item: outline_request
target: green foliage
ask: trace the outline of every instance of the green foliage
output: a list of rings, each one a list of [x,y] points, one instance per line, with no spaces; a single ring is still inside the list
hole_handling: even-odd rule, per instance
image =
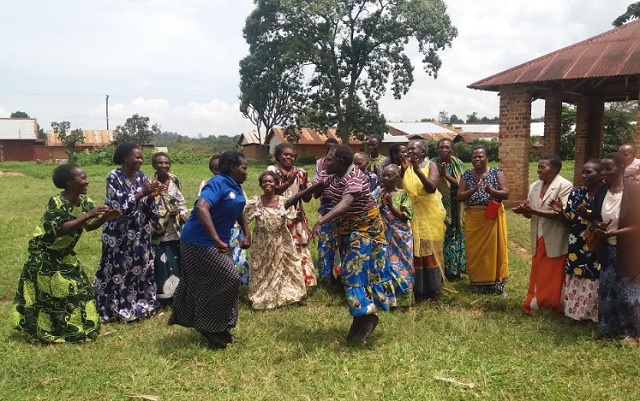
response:
[[[495,162],[499,161],[499,147],[500,145],[498,141],[494,139],[489,141],[476,139],[470,144],[465,143],[461,142],[454,144],[454,154],[464,162],[469,164],[471,161],[472,151],[474,146],[479,145],[483,145],[487,150],[487,155],[490,162]],[[433,147],[434,157],[437,144]],[[430,152],[431,155],[431,149]]]
[[[131,142],[140,145],[140,146],[150,144],[152,136],[161,132],[158,124],[154,124],[149,128],[149,117],[141,116],[135,113],[133,116],[127,119],[123,125],[118,125],[116,128],[116,133],[114,137],[114,144],[119,144],[125,142]]]
[[[640,2],[636,2],[629,5],[625,13],[617,17],[613,22],[613,26],[618,27],[632,20],[640,18]]]
[[[464,123],[464,120],[460,119],[456,114],[452,114],[449,118],[449,123],[454,124],[460,124]]]
[[[447,111],[445,110],[441,110],[438,114],[438,119],[437,117],[438,122],[443,123],[441,124],[446,124],[450,123],[450,118]]]
[[[562,160],[574,160],[575,154],[575,134],[574,127],[576,123],[576,107],[564,104],[562,105],[561,120],[560,152],[560,156]],[[533,161],[538,159],[529,159]]]
[[[10,118],[30,118],[29,114],[25,113],[27,112],[20,111],[16,111],[11,113]]]
[[[68,131],[70,128],[70,122],[66,121],[60,122],[52,122],[51,126],[54,132],[58,137],[60,141],[64,147],[68,157],[69,162],[75,162],[75,148],[77,144],[84,143],[85,140],[82,129],[75,129],[69,132]]]
[[[296,94],[304,94],[304,104],[297,118],[298,125],[303,121],[315,129],[335,127],[345,143],[351,135],[363,138],[370,134],[381,134],[386,131],[385,120],[378,106],[378,101],[389,88],[397,100],[406,94],[413,82],[413,65],[405,50],[407,43],[417,43],[424,70],[435,77],[442,63],[437,53],[450,45],[457,32],[446,12],[446,4],[441,0],[420,1],[410,0],[391,0],[384,2],[373,0],[323,0],[304,2],[293,0],[255,0],[256,7],[246,21],[244,36],[250,47],[250,55],[241,67],[255,72],[245,75],[267,77],[267,88],[259,90],[263,103],[270,98],[263,93],[274,94],[280,73],[285,72],[285,88],[294,88]],[[241,96],[252,97],[255,93],[246,88]]]
[[[287,44],[279,40],[272,42],[270,47],[258,46],[252,46],[251,53],[240,62],[240,110],[243,116],[248,119],[255,125],[258,138],[261,144],[266,144],[268,134],[274,126],[289,126],[295,124],[295,118],[305,100],[302,87],[303,69],[291,61],[296,57],[274,57],[274,53],[279,54],[288,54]],[[247,36],[246,31],[252,27],[246,26],[245,31],[245,37]]]
[[[297,159],[296,164],[303,165],[309,164],[311,165],[315,164],[316,160],[316,158],[312,155],[304,155],[306,156],[302,156]]]
[[[619,102],[609,104],[605,110],[604,117],[603,154],[617,151],[619,146],[628,143],[633,143],[635,136],[635,125],[632,123],[636,121],[637,111],[637,102],[632,101],[628,102]]]

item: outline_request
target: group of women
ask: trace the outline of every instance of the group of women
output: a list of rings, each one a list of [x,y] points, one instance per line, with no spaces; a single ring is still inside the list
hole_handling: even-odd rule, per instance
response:
[[[77,341],[96,338],[101,322],[132,321],[150,316],[163,305],[159,302],[172,300],[173,308],[169,323],[197,329],[213,348],[223,348],[237,340],[230,332],[237,322],[239,286],[247,282],[250,306],[258,311],[304,302],[308,287],[318,283],[309,248],[312,239],[318,237],[318,277],[342,284],[353,320],[346,339],[361,345],[370,337],[378,323],[377,312],[435,298],[442,289],[456,291],[450,283],[468,272],[471,288],[476,292],[504,294],[509,273],[504,200],[510,196],[502,170],[488,166],[487,150],[479,145],[472,151],[472,168],[464,172],[464,164],[454,156],[452,142],[443,138],[437,145],[438,157],[429,161],[425,141],[392,146],[386,161],[377,155],[375,167],[368,164],[366,154],[354,154],[348,146],[327,141],[327,157],[318,160],[314,179],[295,165],[295,145],[283,144],[275,148],[275,163],[257,177],[262,194],[247,199],[241,185],[247,178],[247,162],[239,152],[227,152],[210,160],[211,179],[204,182],[189,218],[179,179],[170,172],[171,160],[166,153],[156,153],[151,161],[156,173],[149,179],[141,172],[142,150],[129,142],[117,147],[113,161],[122,166],[108,174],[105,205],[96,207],[86,196],[86,172],[74,165],[60,165],[54,172],[54,184],[64,191],[53,197],[29,245],[29,256],[23,270],[14,303],[15,326],[45,342]],[[583,169],[584,188],[576,188],[558,175],[562,164],[556,156],[543,157],[538,166],[539,180],[530,187],[529,199],[512,210],[531,219],[532,265],[529,290],[522,310],[529,314],[545,306],[574,318],[597,320],[602,337],[625,334],[637,342],[640,326],[640,280],[633,261],[638,255],[640,220],[633,207],[639,196],[637,185],[623,182],[625,160],[617,153],[586,164]],[[103,226],[102,256],[92,285],[72,251],[83,230],[90,230]],[[311,229],[302,204],[319,197],[318,219]],[[244,251],[252,247],[250,270]],[[252,234],[248,228],[251,221],[256,223]]]
[[[563,164],[556,155],[545,156],[538,163],[538,180],[531,185],[527,200],[512,210],[531,219],[532,262],[529,288],[526,299],[522,306],[524,313],[531,314],[542,308],[548,308],[576,320],[590,320],[598,323],[598,336],[602,338],[624,337],[625,343],[638,346],[640,339],[640,269],[637,262],[640,255],[640,187],[634,182],[624,177],[626,165],[624,156],[617,152],[605,155],[601,160],[590,160],[582,166],[582,186],[574,189],[570,182],[558,175]]]

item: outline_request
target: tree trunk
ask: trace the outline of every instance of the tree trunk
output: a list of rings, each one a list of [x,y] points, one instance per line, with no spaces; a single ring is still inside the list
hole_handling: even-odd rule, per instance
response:
[[[338,123],[336,131],[336,135],[341,138],[343,144],[349,145],[349,129],[348,122],[343,117]]]

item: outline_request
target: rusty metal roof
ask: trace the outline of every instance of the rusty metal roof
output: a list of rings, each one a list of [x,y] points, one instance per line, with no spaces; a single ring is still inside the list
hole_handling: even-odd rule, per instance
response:
[[[111,144],[113,140],[116,130],[83,130],[83,133],[85,140],[82,146],[97,146],[95,147],[107,146]],[[51,130],[46,130],[47,138],[47,146],[62,146],[62,144],[55,132]]]
[[[527,62],[469,85],[468,88],[495,91],[499,90],[500,86],[514,84],[592,78],[618,77],[640,75],[640,20],[635,20],[617,28]]]
[[[316,130],[311,128],[303,128],[295,130],[299,137],[297,144],[304,145],[323,145],[328,138],[334,138],[340,143],[342,142],[340,137],[336,135],[336,129],[332,128],[325,131]],[[276,135],[281,142],[288,142],[284,133],[284,129],[280,127],[274,127],[272,130],[273,135]],[[356,145],[362,144],[362,141],[352,138],[348,143]]]

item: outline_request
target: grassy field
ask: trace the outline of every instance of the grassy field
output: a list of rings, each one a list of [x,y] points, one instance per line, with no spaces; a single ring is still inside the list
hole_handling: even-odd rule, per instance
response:
[[[437,302],[423,303],[407,311],[382,314],[379,328],[365,347],[350,347],[343,339],[351,319],[339,296],[327,293],[323,288],[314,289],[306,305],[267,312],[252,312],[244,303],[236,333],[243,341],[222,351],[211,351],[195,331],[166,324],[169,311],[140,323],[104,325],[96,343],[44,346],[30,341],[11,328],[11,302],[26,253],[26,246],[50,196],[56,192],[50,180],[51,166],[21,163],[2,163],[1,172],[18,172],[24,176],[0,176],[0,307],[0,400],[125,400],[141,394],[163,400],[362,400],[366,399],[463,400],[501,399],[506,400],[635,400],[639,398],[640,350],[621,347],[617,342],[594,341],[594,326],[545,313],[533,318],[523,316],[518,308],[525,295],[528,276],[528,221],[509,213],[511,279],[508,285],[508,296],[480,296],[470,293],[465,282],[456,283],[458,294],[444,294]],[[100,256],[100,230],[84,235],[76,249],[89,275],[95,270]],[[208,177],[207,166],[175,165],[174,169],[183,183],[186,198],[192,203],[201,180]],[[104,197],[104,178],[110,168],[103,166],[87,166],[91,197],[98,202]],[[265,165],[251,165],[250,177],[245,186],[248,195],[258,194],[256,178]],[[307,211],[313,221],[315,204],[309,204]],[[567,163],[564,175],[569,178],[573,164]],[[142,168],[150,174],[150,165]],[[532,180],[536,169],[532,164]]]

